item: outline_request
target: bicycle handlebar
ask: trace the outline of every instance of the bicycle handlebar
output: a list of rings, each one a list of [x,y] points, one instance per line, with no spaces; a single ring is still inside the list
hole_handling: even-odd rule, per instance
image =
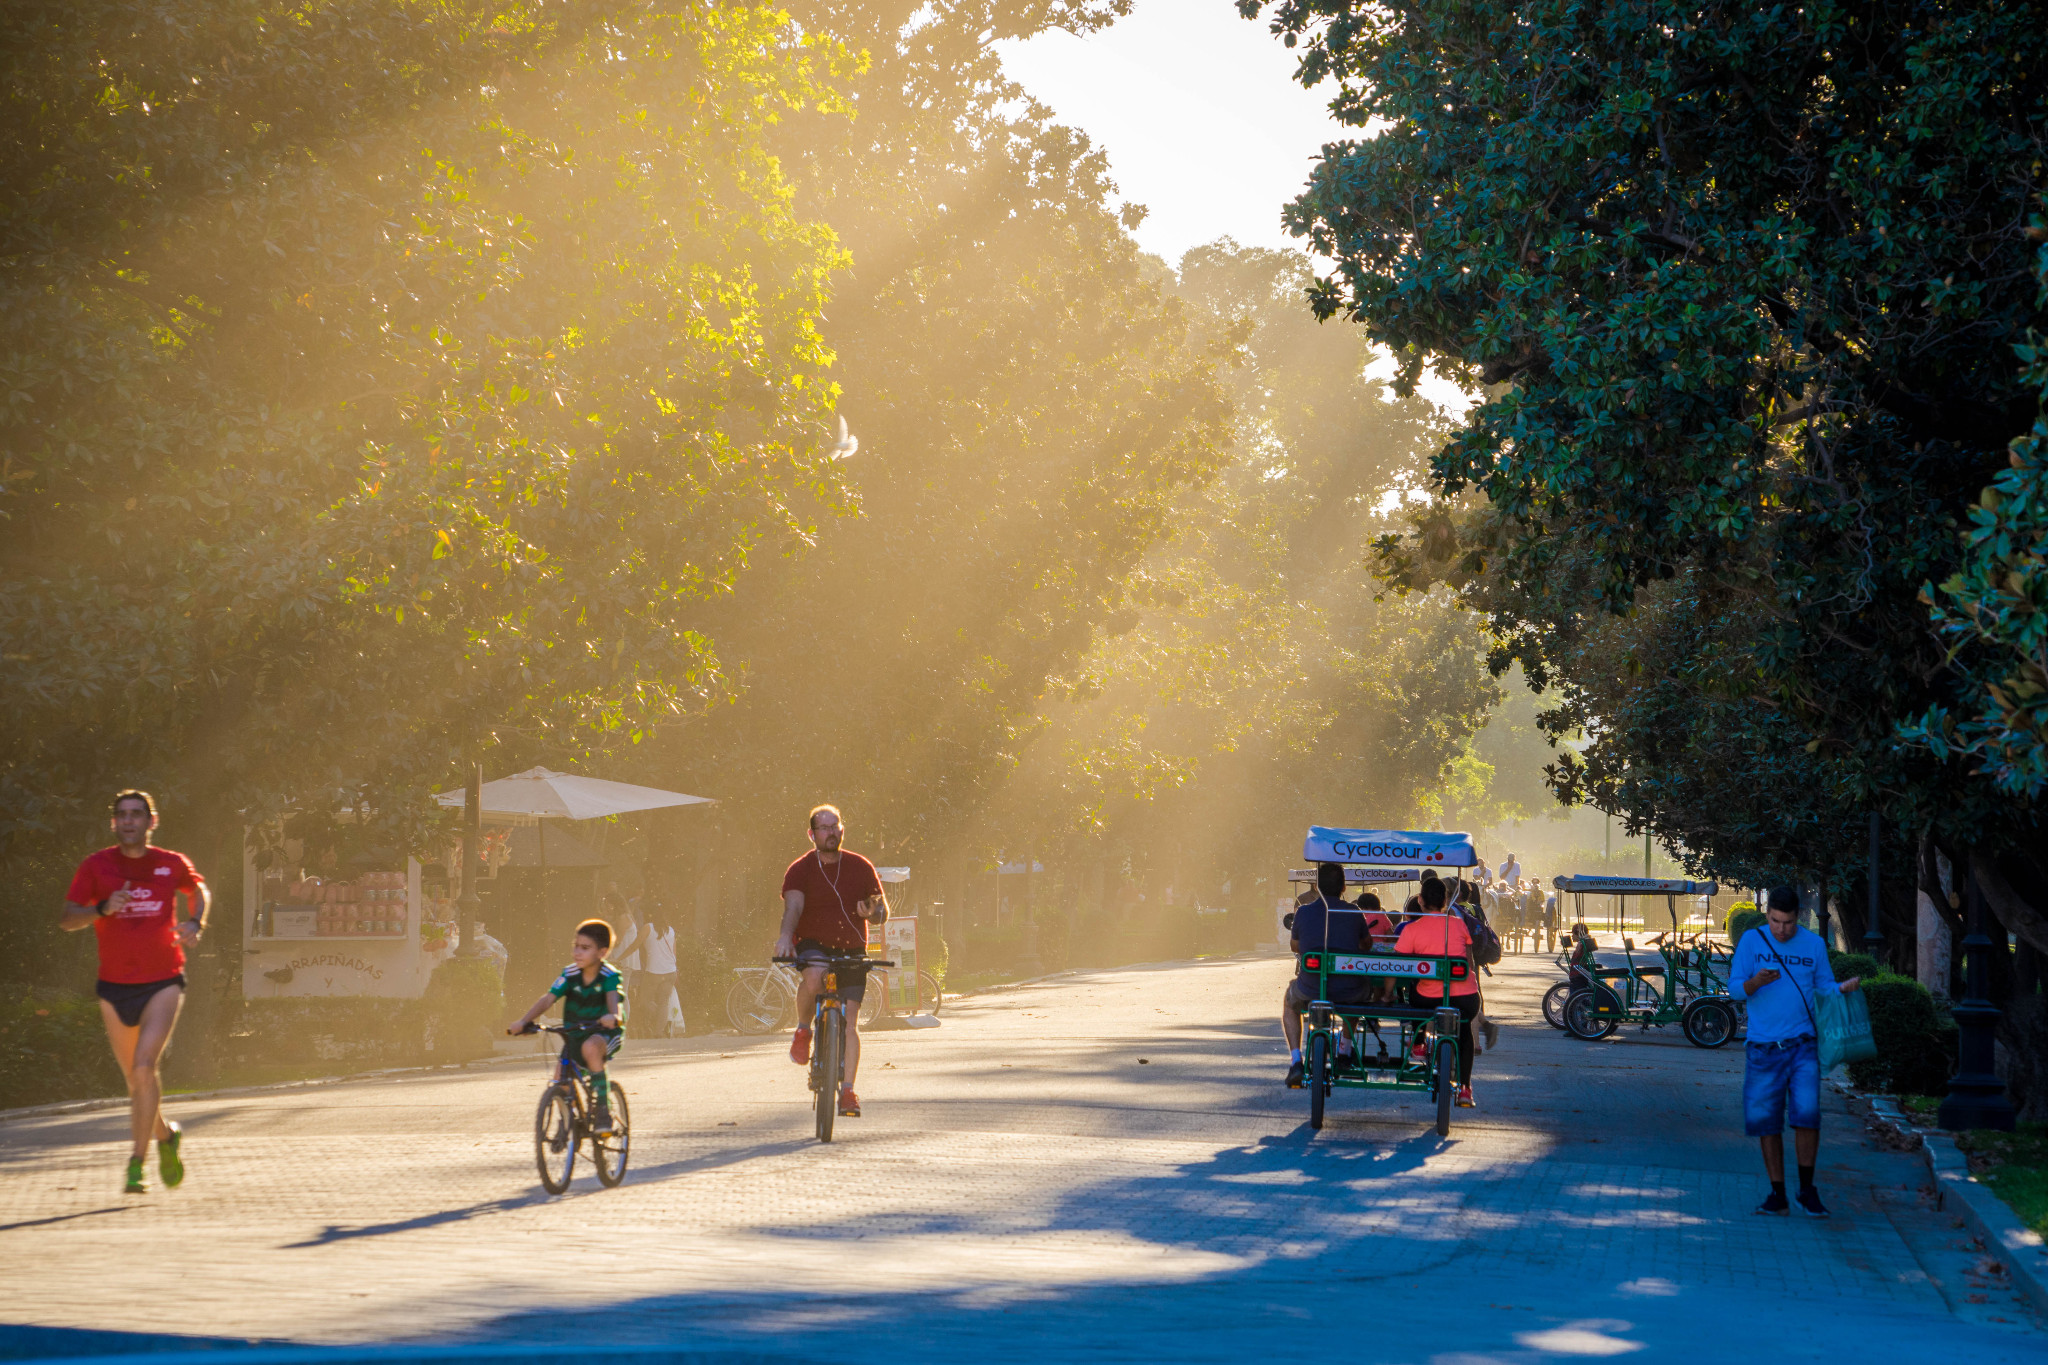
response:
[[[581,1032],[600,1032],[604,1029],[594,1021],[589,1021],[587,1025],[581,1025],[573,1030],[567,1025],[531,1022],[515,1036],[530,1036],[543,1033],[565,1034],[572,1031]]]
[[[865,968],[896,967],[898,963],[888,960],[849,955],[845,956],[826,956],[821,959],[815,958],[806,961],[793,956],[778,956],[770,958],[773,963],[793,965],[817,965],[835,967],[845,967],[860,966]]]

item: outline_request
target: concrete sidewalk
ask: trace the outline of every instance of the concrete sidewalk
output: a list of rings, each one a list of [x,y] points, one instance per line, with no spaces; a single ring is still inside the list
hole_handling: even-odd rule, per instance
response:
[[[563,1198],[546,1198],[534,1177],[529,1129],[541,1066],[438,1072],[180,1103],[193,1171],[183,1190],[120,1197],[121,1114],[46,1115],[0,1126],[0,1253],[9,1269],[0,1358],[228,1349],[253,1361],[349,1347],[351,1358],[495,1357],[597,1348],[651,1361],[914,1357],[1228,1360],[1305,1349],[1384,1361],[1541,1360],[1642,1352],[1688,1361],[1764,1349],[1776,1358],[1966,1351],[1973,1361],[2040,1361],[2048,1342],[1952,1217],[1934,1211],[1919,1156],[1880,1151],[1839,1108],[1830,1111],[1821,1172],[1834,1220],[1757,1218],[1762,1173],[1739,1120],[1740,1049],[1699,1052],[1672,1029],[1579,1044],[1542,1026],[1535,1002],[1555,971],[1539,958],[1505,963],[1489,987],[1508,1036],[1477,1068],[1479,1103],[1439,1142],[1423,1102],[1339,1091],[1320,1135],[1307,1129],[1305,1095],[1283,1090],[1275,1011],[1289,963],[1272,957],[1083,973],[948,1005],[945,1028],[870,1036],[860,1086],[868,1111],[827,1148],[812,1142],[802,1073],[782,1059],[783,1040],[724,1040],[719,1051],[626,1050],[618,1075],[632,1093],[637,1145],[626,1186],[606,1192],[584,1174]]]

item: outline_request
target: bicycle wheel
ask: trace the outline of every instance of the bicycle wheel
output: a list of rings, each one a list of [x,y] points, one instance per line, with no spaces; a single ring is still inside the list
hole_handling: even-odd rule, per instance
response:
[[[729,990],[726,1000],[728,1017],[734,1028],[742,1034],[755,1035],[773,1032],[781,1025],[794,999],[787,986],[772,973],[761,972],[741,977]]]
[[[870,979],[857,1016],[860,1027],[872,1026],[883,1014],[887,1007],[887,978],[878,974]]]
[[[1595,1012],[1594,995],[1590,990],[1571,993],[1567,1001],[1564,1013],[1568,1033],[1583,1040],[1592,1041],[1603,1039],[1615,1032],[1620,1021],[1616,1018],[1601,1019]]]
[[[1438,1042],[1435,1052],[1436,1062],[1435,1093],[1436,1103],[1436,1132],[1441,1138],[1449,1135],[1456,1088],[1457,1056],[1456,1043],[1450,1039],[1443,1039]]]
[[[630,1145],[630,1129],[627,1097],[624,1088],[615,1081],[610,1085],[610,1110],[615,1128],[611,1134],[594,1136],[592,1157],[600,1183],[607,1187],[616,1187],[622,1180],[626,1170]]]
[[[1566,1026],[1562,1011],[1570,992],[1570,982],[1557,982],[1545,994],[1542,999],[1542,1011],[1545,1021],[1552,1027],[1563,1030]]]
[[[923,1006],[927,1013],[935,1015],[940,1011],[943,1001],[943,993],[937,977],[929,971],[919,971]]]
[[[817,1139],[822,1142],[831,1143],[837,1108],[837,1097],[842,1070],[844,1018],[838,1006],[822,1011],[815,1041],[816,1079],[815,1109]]]
[[[1309,1064],[1306,1077],[1310,1094],[1310,1121],[1312,1129],[1320,1130],[1324,1124],[1326,1098],[1328,1093],[1329,1062],[1328,1057],[1329,1039],[1326,1034],[1317,1033],[1310,1039]]]
[[[549,1086],[541,1098],[535,1121],[536,1159],[541,1182],[549,1194],[562,1194],[568,1187],[572,1177],[579,1136],[577,1118],[569,1087],[559,1084]]]

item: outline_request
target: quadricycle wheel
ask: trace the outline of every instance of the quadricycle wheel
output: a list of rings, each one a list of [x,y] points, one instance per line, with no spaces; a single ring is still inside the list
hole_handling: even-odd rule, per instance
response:
[[[1727,1003],[1718,999],[1703,998],[1694,1000],[1686,1009],[1681,1020],[1683,1030],[1688,1040],[1698,1047],[1710,1049],[1722,1047],[1734,1036],[1736,1029],[1735,1010]]]
[[[1456,1087],[1457,1059],[1456,1043],[1450,1039],[1440,1039],[1435,1048],[1436,1073],[1435,1078],[1436,1122],[1435,1127],[1439,1137],[1449,1136]]]
[[[1310,1094],[1310,1122],[1313,1130],[1320,1130],[1324,1124],[1326,1098],[1329,1092],[1329,1039],[1326,1034],[1317,1033],[1311,1037],[1307,1083]]]
[[[1576,991],[1569,996],[1565,1008],[1566,1031],[1573,1036],[1588,1041],[1604,1039],[1616,1031],[1619,1021],[1616,1017],[1603,1018],[1598,1014],[1593,991]]]
[[[1542,1011],[1545,1021],[1554,1028],[1564,1030],[1566,1026],[1564,1015],[1564,1008],[1570,993],[1571,985],[1569,981],[1560,981],[1547,990],[1542,999]]]

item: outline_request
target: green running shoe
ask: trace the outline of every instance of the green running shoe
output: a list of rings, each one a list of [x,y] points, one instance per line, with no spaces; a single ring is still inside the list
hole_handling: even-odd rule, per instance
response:
[[[148,1193],[148,1188],[144,1174],[144,1160],[140,1157],[130,1158],[127,1167],[127,1175],[124,1193],[135,1194]]]
[[[180,1153],[182,1130],[177,1123],[166,1123],[171,1130],[171,1137],[158,1141],[159,1169],[162,1182],[166,1188],[174,1188],[181,1184],[185,1173]]]

